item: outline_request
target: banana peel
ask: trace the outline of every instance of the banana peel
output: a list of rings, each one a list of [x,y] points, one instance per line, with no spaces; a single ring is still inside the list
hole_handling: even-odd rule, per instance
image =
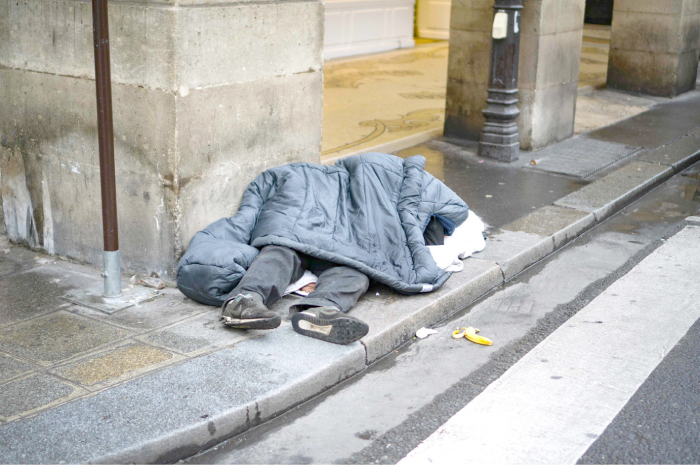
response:
[[[493,344],[492,340],[486,337],[478,335],[479,329],[472,327],[461,327],[452,333],[452,338],[458,339],[464,337],[472,342],[482,345],[489,346]]]
[[[482,345],[486,345],[489,346],[493,344],[492,340],[488,338],[483,336],[477,335],[480,331],[477,329],[472,327],[468,327],[465,332],[465,337],[472,342]]]

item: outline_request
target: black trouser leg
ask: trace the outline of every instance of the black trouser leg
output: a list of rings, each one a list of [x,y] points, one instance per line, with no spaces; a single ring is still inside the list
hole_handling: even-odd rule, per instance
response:
[[[361,272],[353,268],[344,266],[336,266],[329,262],[319,265],[319,261],[311,260],[310,269],[319,277],[315,290],[289,308],[293,312],[302,311],[308,307],[333,306],[347,313],[357,302],[362,295],[367,291],[369,284],[369,278]]]
[[[433,216],[430,220],[423,234],[425,243],[426,246],[433,245],[444,245],[445,235],[445,230],[443,225],[437,218]]]
[[[231,292],[228,297],[234,297],[239,294],[255,293],[261,296],[266,306],[270,306],[279,300],[289,284],[300,279],[306,268],[306,259],[301,257],[295,250],[284,247],[270,245],[264,247],[253,261],[239,283]]]

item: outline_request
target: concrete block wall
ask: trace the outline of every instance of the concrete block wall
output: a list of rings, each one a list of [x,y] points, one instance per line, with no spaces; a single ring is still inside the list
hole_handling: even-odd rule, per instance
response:
[[[524,0],[520,28],[520,51],[518,89],[518,107],[521,112],[518,122],[521,149],[536,149],[572,136],[583,27],[585,0]],[[486,105],[491,49],[491,34],[494,0],[452,0],[445,128],[445,135],[449,137],[478,140],[484,123],[482,112]]]
[[[607,85],[612,88],[637,93],[671,97],[694,89],[700,51],[700,0],[616,0],[614,6]]]
[[[299,1],[143,0],[136,2],[109,1],[120,247],[123,267],[128,272],[153,272],[172,279],[177,261],[194,233],[216,219],[234,214],[247,184],[265,168],[296,161],[319,162],[321,143],[323,7],[319,1]],[[0,0],[0,166],[5,226],[12,241],[95,264],[101,263],[102,237],[94,73],[91,5],[77,0]]]

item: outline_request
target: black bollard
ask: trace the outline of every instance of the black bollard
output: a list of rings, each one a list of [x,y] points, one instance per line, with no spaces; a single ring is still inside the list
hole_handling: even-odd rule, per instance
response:
[[[509,162],[518,159],[519,151],[519,137],[516,119],[520,113],[517,107],[517,85],[519,58],[519,45],[521,12],[522,8],[521,0],[495,0],[494,11],[494,21],[492,33],[492,45],[487,106],[483,113],[486,119],[480,140],[478,149],[479,155]]]

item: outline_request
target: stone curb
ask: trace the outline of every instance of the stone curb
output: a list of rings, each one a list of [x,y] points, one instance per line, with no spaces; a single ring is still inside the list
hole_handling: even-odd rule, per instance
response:
[[[433,293],[402,297],[381,286],[375,286],[358,304],[353,314],[369,323],[371,332],[357,344],[338,346],[296,335],[289,326],[259,337],[121,385],[91,397],[75,401],[24,420],[0,426],[0,438],[14,439],[13,447],[0,452],[2,463],[129,463],[172,462],[191,455],[241,433],[282,413],[356,374],[410,339],[418,328],[442,321],[565,245],[570,241],[700,158],[700,151],[668,162],[656,162],[648,153],[641,156],[651,160],[636,160],[550,205],[539,209],[493,233],[489,238],[489,247],[466,261],[464,271],[456,274],[440,289]],[[117,419],[107,424],[102,417],[106,411]],[[688,223],[700,223],[697,217],[690,217]],[[32,446],[32,455],[28,456],[26,446]]]
[[[503,276],[500,267],[493,262],[476,259],[468,259],[463,271],[456,273],[439,289],[432,293],[402,297],[386,288],[380,288],[384,291],[374,295],[372,290],[367,296],[353,311],[353,315],[367,322],[370,326],[370,333],[360,341],[365,346],[367,365],[375,362],[412,338],[418,328],[430,326],[441,321],[464,308],[466,304],[473,302],[503,282]],[[382,298],[383,293],[387,298]]]
[[[674,175],[674,169],[669,166],[642,161],[633,161],[627,165],[588,185],[570,194],[555,202],[554,205],[592,212],[595,216],[597,222],[601,222],[652,188],[660,184]]]
[[[638,160],[665,165],[671,166],[676,173],[683,170],[694,163],[700,160],[700,130],[696,130],[683,137],[651,151],[646,152],[638,156]]]
[[[545,236],[551,237],[554,243],[554,248],[558,249],[590,228],[595,224],[595,217],[592,213],[564,207],[550,205],[539,209],[518,220],[503,227],[503,230],[530,232]]]

